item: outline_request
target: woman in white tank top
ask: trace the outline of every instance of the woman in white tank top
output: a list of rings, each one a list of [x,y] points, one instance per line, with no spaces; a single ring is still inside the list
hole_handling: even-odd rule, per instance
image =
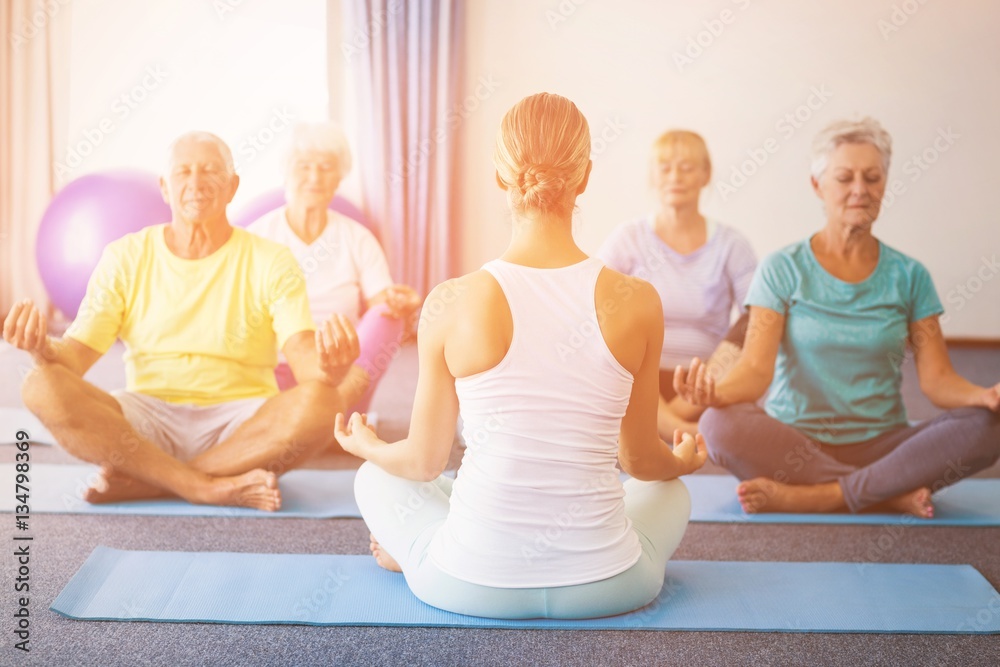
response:
[[[571,223],[576,197],[585,190],[590,172],[590,133],[586,120],[569,99],[540,93],[515,104],[502,121],[494,156],[498,184],[506,191],[513,215],[512,238],[506,252],[481,270],[440,285],[427,297],[419,329],[419,377],[408,439],[390,445],[379,440],[360,414],[338,415],[336,436],[344,449],[368,460],[359,470],[354,489],[361,512],[372,533],[372,549],[381,566],[402,571],[413,592],[426,603],[457,613],[504,618],[586,618],[622,613],[647,605],[661,590],[667,561],[679,543],[691,512],[687,490],[677,477],[697,469],[705,462],[705,441],[675,433],[673,450],[657,434],[658,370],[664,323],[659,296],[648,283],[610,270],[575,246]],[[467,448],[454,482],[441,476],[449,457],[460,410]],[[616,462],[634,478],[622,484]]]

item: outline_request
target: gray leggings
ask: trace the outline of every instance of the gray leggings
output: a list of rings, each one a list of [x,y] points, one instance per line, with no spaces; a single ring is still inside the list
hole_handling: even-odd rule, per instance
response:
[[[916,425],[894,429],[866,442],[846,445],[828,445],[813,440],[795,428],[771,417],[756,405],[744,403],[706,411],[699,423],[699,430],[705,435],[711,460],[729,470],[742,480],[765,477],[792,484],[811,484],[839,481],[849,510],[855,512],[924,486],[935,492],[992,465],[1000,456],[1000,416],[983,408],[964,408],[951,410]]]

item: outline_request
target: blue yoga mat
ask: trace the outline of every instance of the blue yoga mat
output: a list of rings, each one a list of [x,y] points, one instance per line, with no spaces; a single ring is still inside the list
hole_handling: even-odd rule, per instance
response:
[[[31,412],[24,408],[0,407],[0,444],[12,444],[17,442],[16,436],[19,431],[23,431],[28,434],[30,442],[34,444],[56,444],[54,437]]]
[[[276,513],[229,507],[194,505],[178,500],[156,500],[94,505],[84,502],[81,496],[98,468],[87,465],[31,464],[31,510],[40,513],[122,514],[166,516],[361,518],[353,494],[354,470],[295,470],[283,476],[280,483],[283,499],[282,509]],[[849,524],[943,526],[1000,526],[1000,479],[970,479],[935,493],[935,519],[927,520],[905,515],[879,514],[744,514],[736,499],[736,478],[723,475],[691,475],[683,478],[692,495],[692,522]],[[0,512],[13,512],[15,503],[13,495],[0,495]],[[14,476],[13,464],[0,464],[0,479]]]
[[[737,478],[726,475],[690,475],[683,478],[693,498],[691,522],[728,522],[773,524],[777,523],[899,525],[938,526],[1000,526],[1000,479],[967,479],[938,491],[933,497],[935,512],[933,519],[921,519],[911,515],[867,513],[806,514],[774,513],[745,514],[739,504],[736,493]]]
[[[125,551],[98,546],[53,603],[51,609],[73,619],[264,624],[349,625],[551,629],[605,629],[899,633],[1000,633],[1000,596],[971,565],[943,565],[679,561],[668,564],[666,583],[659,597],[647,607],[626,615],[585,620],[502,620],[471,617],[442,611],[419,602],[410,592],[402,576],[380,569],[369,556]]]
[[[177,499],[146,500],[92,505],[81,498],[99,468],[94,466],[75,465],[32,464],[29,472],[30,508],[35,513],[105,514],[121,514],[153,516],[287,518],[359,518],[360,514],[354,498],[353,487],[356,470],[294,470],[281,477],[279,483],[282,495],[282,508],[276,512],[224,506],[196,505]],[[0,512],[13,512],[16,500],[13,492],[0,495]],[[0,480],[9,478],[11,482],[3,487],[13,489],[14,464],[1,464],[0,469]]]

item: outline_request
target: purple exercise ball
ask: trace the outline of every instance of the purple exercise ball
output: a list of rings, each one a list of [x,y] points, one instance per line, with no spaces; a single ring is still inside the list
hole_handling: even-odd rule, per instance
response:
[[[112,241],[150,225],[171,221],[171,213],[160,192],[158,176],[150,173],[132,170],[116,170],[85,175],[71,182],[55,195],[45,212],[39,226],[36,245],[36,260],[40,275],[53,304],[69,318],[74,318],[85,295],[87,283],[99,260],[105,246]]]
[[[232,224],[242,227],[246,227],[264,215],[285,205],[286,201],[283,188],[276,188],[264,192],[243,205],[237,214],[232,217]],[[359,222],[375,233],[363,212],[348,200],[339,196],[334,196],[328,208]]]

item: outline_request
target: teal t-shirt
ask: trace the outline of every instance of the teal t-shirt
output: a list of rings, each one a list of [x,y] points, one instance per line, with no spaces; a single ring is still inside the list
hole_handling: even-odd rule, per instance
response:
[[[832,276],[818,262],[807,239],[769,255],[757,269],[744,304],[772,309],[785,316],[785,327],[765,408],[769,415],[820,442],[837,445],[863,442],[908,422],[900,391],[902,365],[910,323],[944,312],[925,266],[879,241],[879,258],[874,272],[861,283],[847,283]]]

